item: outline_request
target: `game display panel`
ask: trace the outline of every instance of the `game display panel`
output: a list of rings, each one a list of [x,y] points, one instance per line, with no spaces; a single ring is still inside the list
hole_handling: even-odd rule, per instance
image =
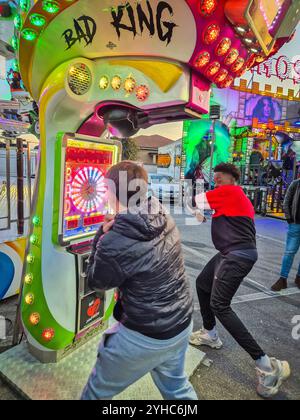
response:
[[[63,241],[65,242],[93,235],[98,229],[108,211],[108,206],[106,198],[106,193],[105,176],[109,168],[117,162],[118,156],[118,149],[116,146],[81,140],[76,140],[68,138],[66,143],[65,154],[64,177],[64,208],[62,226]]]

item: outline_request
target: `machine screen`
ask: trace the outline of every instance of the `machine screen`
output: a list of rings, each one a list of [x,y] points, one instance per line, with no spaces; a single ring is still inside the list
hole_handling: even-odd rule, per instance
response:
[[[64,184],[64,204],[63,233],[64,241],[68,241],[87,236],[93,235],[98,229],[108,211],[108,207],[106,199],[106,195],[105,176],[108,169],[117,162],[118,150],[117,146],[78,140],[68,139],[65,151]]]

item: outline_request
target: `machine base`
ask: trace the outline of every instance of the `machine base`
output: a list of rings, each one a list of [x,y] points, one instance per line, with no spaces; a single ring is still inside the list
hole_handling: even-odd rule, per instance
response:
[[[90,374],[96,360],[96,355],[100,337],[97,336],[57,364],[43,364],[37,361],[29,352],[25,343],[11,349],[0,355],[0,376],[6,382],[16,391],[21,394],[23,398],[31,400],[78,400]],[[159,392],[153,383],[150,374],[146,376],[119,395],[115,400],[161,400],[162,398]],[[190,346],[187,354],[186,371],[190,378],[197,368],[205,359],[206,355],[200,351]]]
[[[72,344],[65,349],[60,351],[47,351],[49,352],[39,350],[28,343],[28,349],[32,356],[33,356],[40,362],[44,364],[58,363],[63,359],[67,357],[72,353],[80,348],[84,346],[95,336],[99,339],[99,335],[108,328],[108,322],[104,322],[104,323],[100,320],[95,324],[91,326],[86,331],[81,333],[82,337]]]

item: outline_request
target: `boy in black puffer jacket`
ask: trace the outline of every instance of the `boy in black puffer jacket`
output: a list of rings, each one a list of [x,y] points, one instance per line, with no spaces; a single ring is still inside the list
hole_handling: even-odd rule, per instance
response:
[[[196,394],[184,373],[185,356],[192,327],[192,316],[193,308],[191,291],[185,273],[179,233],[172,218],[166,214],[157,199],[147,199],[148,176],[143,168],[132,162],[123,162],[110,169],[107,175],[109,204],[117,216],[108,219],[96,237],[88,271],[89,285],[94,289],[106,290],[119,288],[119,300],[115,308],[114,315],[118,322],[112,329],[106,332],[100,345],[98,359],[82,396],[83,400],[109,400],[149,372],[164,398],[170,400],[197,400]]]

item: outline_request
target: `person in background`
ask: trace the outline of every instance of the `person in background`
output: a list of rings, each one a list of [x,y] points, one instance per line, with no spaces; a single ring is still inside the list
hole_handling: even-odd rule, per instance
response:
[[[199,221],[199,211],[208,210],[214,211],[212,226],[212,236],[215,247],[219,252],[207,265],[197,279],[196,284],[204,328],[194,333],[190,339],[190,343],[197,346],[205,345],[215,349],[220,349],[223,345],[216,327],[216,317],[237,342],[251,357],[255,362],[258,381],[257,393],[266,399],[275,396],[279,391],[282,384],[290,375],[290,368],[288,362],[282,362],[274,358],[270,358],[257,343],[238,316],[231,307],[232,300],[236,294],[246,276],[250,273],[258,258],[256,242],[256,232],[254,220],[255,214],[253,206],[241,187],[237,185],[240,178],[240,172],[234,165],[223,163],[215,167],[215,190],[196,196],[196,202],[199,210],[194,211]]]
[[[280,279],[272,286],[272,291],[279,292],[282,290],[287,289],[288,285],[288,280],[294,261],[296,255],[300,248],[300,178],[292,183],[287,192],[284,203],[284,210],[287,221],[289,225],[287,237],[285,254],[283,260]],[[300,289],[300,263],[295,281],[296,286]]]
[[[251,153],[250,160],[250,166],[249,164],[250,174],[251,180],[253,185],[261,185],[263,170],[264,157],[263,156],[260,150],[260,146],[258,143],[254,144],[253,152]]]
[[[193,299],[190,286],[186,276],[179,232],[172,218],[167,214],[156,198],[147,199],[148,177],[147,172],[140,166],[132,162],[123,162],[109,169],[107,175],[109,204],[115,215],[109,218],[95,238],[87,274],[90,287],[96,290],[104,290],[119,289],[119,298],[114,311],[114,317],[118,322],[109,330],[105,332],[99,348],[98,358],[82,396],[82,400],[110,400],[149,372],[165,400],[197,400],[197,395],[185,374],[184,365],[192,328]],[[139,190],[138,206],[132,202]],[[127,178],[125,184],[121,181]]]

